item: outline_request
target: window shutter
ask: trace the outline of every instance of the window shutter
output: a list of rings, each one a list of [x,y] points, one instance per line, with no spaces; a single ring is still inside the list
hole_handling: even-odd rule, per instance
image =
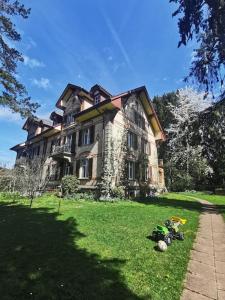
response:
[[[138,124],[138,115],[136,111],[134,111],[134,120],[135,124]]]
[[[79,174],[80,164],[80,160],[77,160],[76,163],[76,177],[79,178]]]
[[[66,124],[67,122],[67,115],[63,116],[63,123]]]
[[[93,124],[90,128],[90,143],[91,145],[94,141],[95,130],[95,126]]]
[[[150,166],[149,169],[149,178],[152,183],[152,166]]]
[[[138,148],[138,143],[137,136],[138,135],[134,134],[134,149],[137,150]]]
[[[88,174],[90,179],[92,179],[92,170],[93,162],[93,158],[90,158],[88,161]]]
[[[139,180],[140,178],[140,166],[139,162],[135,162],[135,179]]]
[[[127,160],[125,160],[124,168],[124,172],[125,178],[126,176],[128,180],[129,176],[129,161]]]
[[[78,146],[81,146],[82,144],[82,129],[81,131],[80,129],[79,134]]]
[[[71,164],[70,167],[70,174],[73,175],[73,164]]]
[[[149,142],[148,145],[148,154],[151,155],[151,142]]]
[[[76,135],[75,131],[72,135],[71,151],[71,153],[74,153],[75,152],[76,142]]]

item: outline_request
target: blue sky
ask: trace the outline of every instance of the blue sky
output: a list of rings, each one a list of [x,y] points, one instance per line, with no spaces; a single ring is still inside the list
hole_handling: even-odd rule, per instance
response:
[[[164,0],[129,0],[125,1],[113,0],[69,0],[65,1],[59,0],[50,0],[28,1],[22,1],[27,7],[31,7],[31,14],[27,20],[15,19],[15,23],[22,37],[22,41],[15,46],[24,54],[24,63],[19,65],[18,70],[19,80],[25,84],[30,96],[42,105],[36,115],[46,118],[53,109],[58,98],[68,82],[80,85],[87,89],[96,83],[98,83],[114,94],[134,88],[145,84],[151,97],[175,90],[184,86],[182,79],[188,72],[193,49],[191,45],[177,49],[178,37],[177,20],[171,17],[175,6]],[[10,147],[26,139],[26,132],[21,129],[24,122],[20,117],[0,107],[0,162],[14,163],[15,153],[9,150]]]

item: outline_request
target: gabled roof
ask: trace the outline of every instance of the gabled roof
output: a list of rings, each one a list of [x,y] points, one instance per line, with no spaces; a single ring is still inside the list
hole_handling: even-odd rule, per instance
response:
[[[95,84],[92,88],[91,86],[90,93],[90,94],[94,93],[95,90],[99,90],[100,91],[107,97],[111,97],[112,95],[105,89],[100,85],[99,84]]]
[[[53,124],[54,123],[50,120],[43,119],[36,117],[28,117],[23,126],[22,129],[27,130],[27,127],[29,123],[36,123],[41,125],[42,124],[47,127],[51,128]]]
[[[119,94],[115,96],[112,96],[101,102],[87,109],[80,112],[76,115],[76,119],[79,123],[97,116],[103,113],[107,110],[120,109],[121,109],[122,105],[122,101],[128,96],[132,94],[138,94],[145,110],[147,116],[152,125],[153,128],[155,132],[156,139],[161,140],[165,140],[165,135],[163,131],[162,127],[152,104],[146,88],[145,86],[141,86],[141,87],[136,88],[123,93]]]
[[[69,83],[66,87],[63,92],[59,98],[56,103],[56,107],[60,109],[62,109],[64,108],[61,104],[62,99],[66,96],[66,94],[70,92],[71,96],[74,91],[78,91],[79,94],[84,96],[84,95],[91,101],[93,101],[92,97],[91,97],[89,92],[83,88],[79,86]]]
[[[50,115],[50,119],[53,120],[51,119],[55,117],[53,116],[63,117],[63,111],[56,110],[58,111],[53,111]]]

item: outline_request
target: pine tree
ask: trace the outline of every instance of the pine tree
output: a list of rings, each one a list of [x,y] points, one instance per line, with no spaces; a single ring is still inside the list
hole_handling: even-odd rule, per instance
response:
[[[10,46],[10,42],[17,42],[21,40],[21,36],[17,31],[11,19],[14,16],[19,16],[25,19],[30,15],[30,9],[26,9],[24,5],[19,3],[19,1],[12,2],[11,0],[0,0],[0,68],[0,85],[1,89],[0,96],[0,105],[10,108],[12,112],[20,113],[22,117],[28,116],[34,113],[39,106],[37,103],[32,103],[30,97],[27,96],[27,92],[25,86],[18,81],[16,77],[16,71],[18,62],[22,62],[23,58],[22,54],[17,50]]]

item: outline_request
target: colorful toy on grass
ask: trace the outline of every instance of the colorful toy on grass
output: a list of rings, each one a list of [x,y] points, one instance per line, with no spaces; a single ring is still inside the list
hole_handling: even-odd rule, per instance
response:
[[[171,245],[173,239],[184,240],[184,234],[181,232],[179,232],[179,225],[182,225],[186,223],[187,221],[188,220],[184,219],[178,217],[174,217],[174,216],[167,220],[166,219],[165,226],[157,225],[154,229],[151,236],[152,239],[157,242],[160,241],[164,241],[168,246]]]
[[[188,220],[173,216],[168,220],[166,220],[165,225],[169,231],[171,235],[172,239],[184,240],[184,233],[179,231],[179,226],[182,225],[186,224],[187,221]]]
[[[167,227],[165,226],[157,225],[154,229],[151,236],[152,239],[157,242],[160,241],[164,241],[168,246],[171,245],[172,241],[172,236]]]

